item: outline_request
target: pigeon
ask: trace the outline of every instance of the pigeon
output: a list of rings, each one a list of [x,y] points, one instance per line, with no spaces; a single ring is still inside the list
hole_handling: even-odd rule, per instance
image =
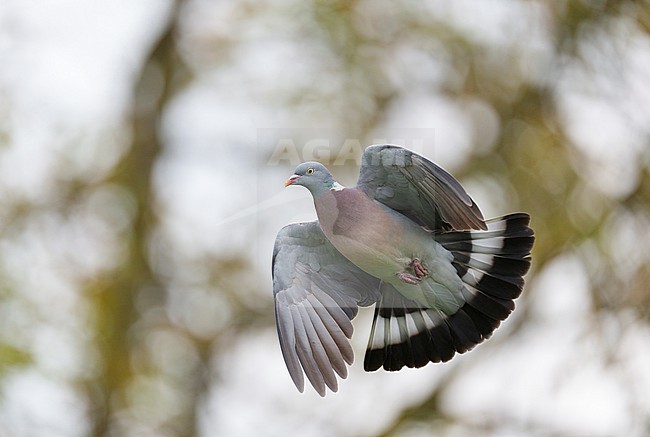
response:
[[[280,230],[275,241],[272,260],[272,270],[276,325],[283,358],[295,386],[303,393],[306,377],[319,395],[325,396],[328,387],[333,393],[338,390],[338,378],[345,379],[354,356],[350,341],[353,331],[352,321],[361,307],[376,305],[364,362],[365,371],[398,371],[404,367],[419,368],[431,363],[446,362],[487,339],[515,308],[514,300],[522,293],[525,275],[530,267],[535,232],[529,227],[530,217],[527,213],[515,213],[485,220],[479,208],[455,178],[431,161],[403,147],[388,144],[368,146],[363,153],[358,181],[355,187],[343,187],[320,162],[306,162],[299,165],[284,186],[299,185],[311,191],[318,220],[287,225]]]

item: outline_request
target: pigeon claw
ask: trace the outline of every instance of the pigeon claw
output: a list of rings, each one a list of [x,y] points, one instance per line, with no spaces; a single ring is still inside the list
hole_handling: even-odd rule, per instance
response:
[[[399,280],[408,284],[412,285],[416,285],[420,283],[421,282],[421,278],[406,272],[401,272],[396,275]]]
[[[422,278],[428,276],[429,274],[428,270],[421,262],[418,258],[414,258],[412,261],[411,265],[415,273],[415,274],[418,278]]]

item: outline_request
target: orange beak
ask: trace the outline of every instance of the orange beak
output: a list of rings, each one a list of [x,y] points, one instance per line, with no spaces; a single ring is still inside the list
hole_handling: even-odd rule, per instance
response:
[[[294,175],[288,179],[284,184],[285,188],[286,187],[290,185],[291,185],[297,181],[300,177],[299,175]]]

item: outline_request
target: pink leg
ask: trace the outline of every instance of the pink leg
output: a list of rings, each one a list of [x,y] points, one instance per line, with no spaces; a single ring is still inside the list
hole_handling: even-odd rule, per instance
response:
[[[422,278],[428,276],[429,273],[428,270],[421,262],[418,258],[414,258],[412,261],[411,265],[413,268],[415,273],[418,278]]]
[[[397,278],[401,280],[401,281],[411,285],[416,285],[420,283],[422,279],[418,277],[406,272],[401,272],[396,274]]]

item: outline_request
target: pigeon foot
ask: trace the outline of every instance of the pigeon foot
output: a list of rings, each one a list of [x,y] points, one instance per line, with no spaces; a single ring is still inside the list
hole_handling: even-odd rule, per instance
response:
[[[396,275],[399,280],[408,284],[412,285],[416,285],[420,283],[421,282],[421,278],[406,272],[401,272]]]
[[[429,274],[428,270],[421,262],[418,258],[414,258],[412,261],[411,265],[415,273],[415,274],[418,278],[422,278],[428,276]]]

